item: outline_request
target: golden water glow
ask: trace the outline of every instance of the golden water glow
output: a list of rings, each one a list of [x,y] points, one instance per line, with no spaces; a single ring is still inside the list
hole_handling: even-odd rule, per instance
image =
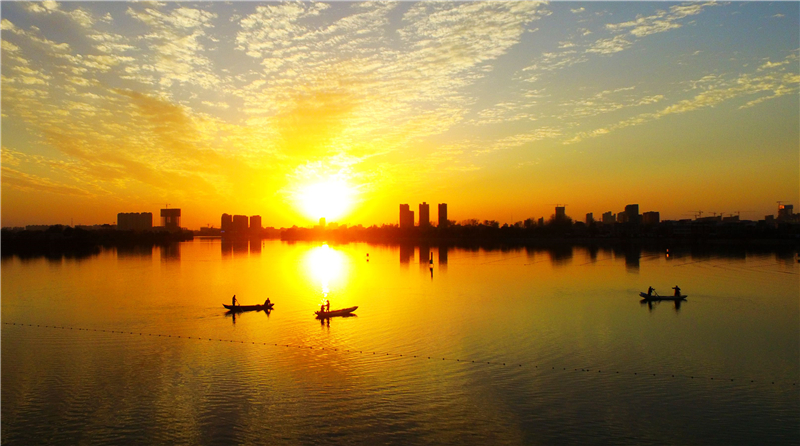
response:
[[[345,279],[347,274],[345,256],[340,252],[331,248],[326,244],[310,250],[305,257],[305,261],[306,269],[310,274],[313,280],[319,284],[322,294],[323,304],[331,292],[331,282],[340,283]]]
[[[308,185],[302,188],[297,197],[298,203],[304,213],[309,217],[315,220],[323,218],[330,222],[347,214],[353,206],[354,189],[343,180],[337,179],[332,179],[327,181]]]

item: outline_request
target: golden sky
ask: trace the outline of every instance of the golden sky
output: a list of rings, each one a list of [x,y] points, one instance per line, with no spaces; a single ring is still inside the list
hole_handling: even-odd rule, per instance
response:
[[[309,225],[320,217],[349,224],[398,223],[398,204],[430,202],[434,221],[436,203],[448,202],[450,219],[494,219],[504,223],[551,215],[556,203],[567,204],[567,214],[581,221],[586,213],[620,212],[626,204],[638,203],[641,211],[660,211],[663,219],[689,218],[696,209],[757,219],[776,212],[778,199],[800,206],[800,27],[800,3],[412,2],[260,3],[50,2],[2,2],[2,225],[115,223],[117,212],[154,212],[168,204],[182,209],[184,227],[219,226],[221,213],[261,215],[265,226]]]

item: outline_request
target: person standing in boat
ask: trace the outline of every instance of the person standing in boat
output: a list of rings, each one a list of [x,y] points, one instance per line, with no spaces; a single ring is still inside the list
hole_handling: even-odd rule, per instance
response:
[[[674,296],[676,297],[680,296],[680,289],[676,284],[676,286],[672,288],[675,290]]]
[[[233,295],[232,300],[232,306],[237,306],[238,304],[237,300],[235,296],[236,295]]]
[[[653,287],[649,287],[648,290],[647,294],[648,296],[652,296],[652,292],[655,291]]]

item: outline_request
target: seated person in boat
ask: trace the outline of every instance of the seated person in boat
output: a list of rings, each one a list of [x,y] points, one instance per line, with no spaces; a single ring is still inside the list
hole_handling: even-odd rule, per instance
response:
[[[676,286],[672,288],[676,291],[675,292],[674,296],[676,297],[680,296],[680,289],[676,284]]]
[[[270,305],[270,300],[271,299],[267,298],[264,303],[264,306],[267,307]]]

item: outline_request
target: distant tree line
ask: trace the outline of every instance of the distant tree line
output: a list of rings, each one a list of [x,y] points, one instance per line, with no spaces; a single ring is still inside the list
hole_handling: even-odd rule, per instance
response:
[[[679,222],[667,221],[653,224],[619,223],[610,224],[575,222],[567,216],[560,218],[551,217],[546,221],[536,221],[529,219],[510,225],[491,220],[466,219],[459,222],[449,221],[447,226],[401,228],[397,225],[386,225],[365,227],[359,226],[328,228],[306,228],[294,227],[281,231],[282,240],[321,240],[341,242],[361,241],[386,243],[397,242],[450,243],[462,245],[473,243],[494,243],[517,244],[546,241],[664,239],[692,242],[713,241],[733,241],[744,242],[751,241],[772,242],[780,244],[800,244],[800,224],[794,223],[771,224],[763,221],[722,223],[690,221]]]

